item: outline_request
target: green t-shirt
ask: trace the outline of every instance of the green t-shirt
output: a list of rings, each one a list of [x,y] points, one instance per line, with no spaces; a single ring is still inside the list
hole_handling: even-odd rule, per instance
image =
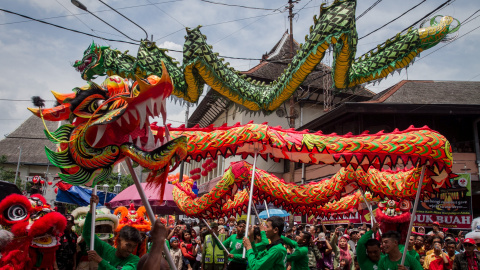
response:
[[[255,243],[256,250],[259,252],[265,250],[267,245],[269,244],[269,241],[266,235],[265,231],[261,231],[261,239],[262,239],[259,243]]]
[[[308,250],[308,246],[304,246],[300,247],[297,242],[293,240],[286,237],[282,236],[282,240],[284,241],[286,245],[293,247],[295,249],[293,253],[291,254],[287,254],[287,262],[291,262],[292,270],[309,270],[308,261],[309,263]]]
[[[234,261],[234,262],[246,264],[247,262],[246,258],[244,259],[242,258],[243,254],[243,237],[239,238],[237,238],[237,234],[233,234],[223,242],[223,245],[228,249],[230,254],[233,254],[234,258],[232,259],[227,259],[230,261]]]
[[[408,250],[408,254],[417,260],[420,261],[420,257],[418,253],[413,249],[412,250]]]
[[[249,269],[254,270],[286,270],[286,258],[287,252],[284,246],[280,243],[273,245],[270,249],[261,251],[256,250],[256,245],[252,245],[252,249],[247,250],[246,255]]]
[[[381,270],[397,270],[398,266],[401,262],[401,258],[397,261],[391,261],[388,256],[386,256],[381,258],[378,264],[378,269]],[[418,260],[408,254],[406,256],[405,264],[404,264],[407,269],[412,270],[423,270],[423,268]]]
[[[373,231],[369,230],[371,231],[368,231],[358,240],[356,249],[356,253],[357,259],[359,263],[360,269],[365,270],[369,270],[378,269],[378,262],[374,262],[367,256],[366,247],[366,242],[370,239],[372,239]],[[382,252],[381,258],[385,256]]]
[[[137,269],[137,265],[140,257],[131,254],[126,258],[119,258],[115,255],[116,253],[116,249],[108,244],[101,240],[95,235],[94,245],[94,249],[97,253],[103,260],[99,264],[98,270],[116,270],[120,269],[127,270],[133,270]],[[88,213],[85,219],[82,235],[86,243],[90,243],[91,229],[91,220],[92,218],[91,213]]]

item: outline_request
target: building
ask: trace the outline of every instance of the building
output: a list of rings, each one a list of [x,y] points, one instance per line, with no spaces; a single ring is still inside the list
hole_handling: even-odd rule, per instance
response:
[[[45,146],[52,150],[56,150],[56,145],[48,140],[44,132],[45,128],[41,119],[36,116],[32,115],[10,134],[6,135],[4,139],[0,140],[0,156],[6,156],[5,169],[11,170],[15,172],[18,164],[20,164],[18,172],[17,181],[22,183],[21,186],[24,190],[27,181],[32,181],[33,176],[39,176],[47,183],[54,180],[55,176],[61,171],[51,164],[45,153]],[[52,204],[55,197],[54,189],[54,185],[44,184],[45,196],[48,202]],[[49,131],[54,131],[59,127],[57,122],[44,121]]]

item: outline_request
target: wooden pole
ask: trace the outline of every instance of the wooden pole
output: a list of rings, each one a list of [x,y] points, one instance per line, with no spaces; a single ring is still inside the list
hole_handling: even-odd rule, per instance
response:
[[[420,196],[423,183],[423,180],[426,168],[426,165],[423,165],[417,189],[417,191],[414,205],[411,218],[409,225],[404,251],[402,256],[401,265],[404,265],[406,257],[406,255],[408,251],[408,246],[409,240],[412,230],[413,224],[415,217],[417,208],[419,201]]]
[[[221,242],[220,240],[216,234],[212,231],[212,233],[215,238],[220,244],[223,250],[228,254],[230,254],[230,253],[223,244],[222,240]],[[205,219],[202,219],[204,223],[205,223],[209,230],[213,230],[212,229],[208,223]]]
[[[156,219],[150,204],[147,197],[135,172],[131,162],[130,158],[126,158],[125,161],[137,189],[142,200],[142,202],[147,212],[147,214],[149,218],[153,225]],[[167,245],[165,241],[164,244],[164,252],[165,258],[167,261],[169,265],[171,270],[177,270],[177,269],[170,254],[168,250],[169,250]]]
[[[91,231],[90,240],[90,250],[94,250],[95,233],[95,229],[96,211],[96,203],[93,203],[92,208],[93,209],[91,215],[92,218],[91,223],[91,228],[90,233]],[[93,186],[92,195],[97,195],[97,185]]]
[[[248,238],[248,234],[250,222],[250,218],[252,205],[253,199],[253,193],[255,177],[256,165],[258,150],[259,149],[255,149],[254,156],[254,160],[251,176],[252,174],[250,187],[249,194],[249,200],[247,212],[246,229],[246,235]],[[246,254],[246,250],[244,246],[243,251],[242,259],[243,258],[245,258]]]

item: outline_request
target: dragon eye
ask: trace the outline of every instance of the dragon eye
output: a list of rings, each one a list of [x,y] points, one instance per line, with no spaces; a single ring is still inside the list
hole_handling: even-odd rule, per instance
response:
[[[120,213],[118,213],[117,216],[118,219],[121,219],[122,218],[122,214]]]
[[[10,221],[20,221],[25,219],[28,217],[28,213],[26,208],[22,205],[13,205],[4,211],[6,212],[5,215]]]
[[[409,210],[411,207],[411,202],[406,200],[404,200],[400,202],[400,206],[399,208],[404,211]]]

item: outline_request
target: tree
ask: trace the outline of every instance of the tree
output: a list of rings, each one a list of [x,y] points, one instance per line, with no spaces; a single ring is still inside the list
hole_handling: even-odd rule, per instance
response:
[[[10,169],[6,169],[4,165],[5,165],[7,161],[7,157],[5,155],[1,155],[3,156],[0,156],[0,180],[6,181],[12,183],[14,183],[15,179],[15,171],[14,171]],[[20,189],[20,186],[18,182],[17,185]]]
[[[114,192],[114,187],[118,182],[118,173],[112,173],[110,177],[98,185],[101,185],[108,184],[109,186],[108,192]],[[121,187],[120,191],[122,191],[126,188],[134,183],[132,178],[131,175],[121,175],[120,179],[120,183]],[[104,190],[102,189],[101,189],[102,191]],[[102,187],[97,187],[100,188]]]

